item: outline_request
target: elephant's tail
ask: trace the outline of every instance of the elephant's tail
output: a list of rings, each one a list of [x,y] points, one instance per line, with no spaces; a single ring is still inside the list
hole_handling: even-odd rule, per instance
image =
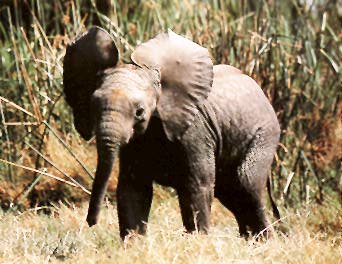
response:
[[[267,190],[271,204],[274,217],[278,219],[276,220],[280,220],[280,214],[275,202],[274,201],[273,196],[272,198],[271,186],[270,177],[268,177],[267,180]]]

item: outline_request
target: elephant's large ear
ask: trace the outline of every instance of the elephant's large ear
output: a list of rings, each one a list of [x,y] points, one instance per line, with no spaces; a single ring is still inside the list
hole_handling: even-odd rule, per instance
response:
[[[74,116],[74,123],[77,130],[84,139],[89,140],[93,134],[94,123],[90,107],[90,100],[91,94],[97,89],[99,72],[116,65],[118,61],[118,51],[112,38],[104,29],[98,27],[94,27],[75,39],[66,49],[66,54],[64,58],[64,70],[63,75],[64,91],[68,104],[72,107]]]
[[[137,47],[131,56],[133,62],[141,66],[146,66],[159,69],[161,74],[161,82],[162,90],[160,99],[157,106],[157,110],[162,121],[166,133],[169,139],[179,138],[192,123],[198,111],[197,107],[208,95],[211,89],[213,78],[213,65],[209,55],[208,50],[189,40],[180,36],[169,30],[168,33],[163,33]]]

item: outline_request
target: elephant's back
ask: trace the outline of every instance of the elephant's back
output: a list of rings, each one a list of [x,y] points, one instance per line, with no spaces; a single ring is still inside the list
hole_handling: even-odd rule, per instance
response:
[[[227,65],[216,65],[214,68],[214,77],[212,91],[208,99],[210,101],[217,106],[217,112],[221,111],[229,116],[246,122],[249,121],[252,123],[259,122],[266,120],[277,122],[276,116],[274,110],[269,101],[260,87],[252,78],[244,74],[235,67]]]
[[[268,134],[269,140],[277,141],[279,136],[279,124],[274,109],[258,84],[251,78],[232,66],[226,65],[216,65],[214,68],[214,78],[212,90],[208,98],[208,102],[215,110],[216,116],[220,123],[223,138],[230,139],[228,143],[237,142],[245,142],[248,146],[249,139],[253,138],[255,134],[260,128]]]

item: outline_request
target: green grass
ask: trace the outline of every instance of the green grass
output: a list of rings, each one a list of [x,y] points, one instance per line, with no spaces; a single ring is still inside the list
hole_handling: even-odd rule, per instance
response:
[[[38,208],[19,213],[0,213],[0,262],[5,263],[44,263],[49,261],[53,263],[61,261],[68,263],[208,263],[339,263],[342,259],[342,236],[341,229],[334,229],[342,224],[342,216],[340,211],[333,207],[311,208],[295,211],[291,210],[284,212],[284,224],[289,230],[287,235],[278,232],[269,240],[265,242],[257,242],[252,239],[246,240],[238,236],[238,228],[233,216],[216,201],[213,205],[211,230],[208,236],[196,234],[192,235],[184,234],[177,200],[161,190],[157,190],[164,195],[163,202],[157,201],[153,203],[147,235],[143,237],[134,237],[123,243],[119,237],[117,217],[115,204],[107,203],[103,207],[99,224],[91,228],[86,225],[85,218],[87,206],[76,207],[60,204],[52,208],[51,215],[40,214]],[[322,223],[321,215],[330,213],[331,218]],[[325,230],[320,228],[320,224],[325,226]],[[334,230],[330,233],[326,231],[330,228]]]

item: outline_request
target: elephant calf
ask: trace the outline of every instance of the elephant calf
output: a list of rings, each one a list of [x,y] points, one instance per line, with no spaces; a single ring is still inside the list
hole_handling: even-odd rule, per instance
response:
[[[93,27],[68,46],[64,60],[64,89],[66,100],[73,110],[75,127],[82,137],[87,140],[96,135],[98,163],[89,206],[87,221],[90,227],[97,223],[101,204],[115,158],[120,157],[120,169],[117,192],[118,213],[121,237],[124,238],[131,229],[141,234],[145,234],[152,198],[152,182],[175,188],[178,195],[182,218],[186,230],[190,232],[196,230],[206,233],[209,228],[209,218],[213,197],[218,198],[221,203],[233,213],[238,222],[240,235],[248,235],[248,229],[255,235],[263,231],[269,224],[265,214],[262,194],[268,179],[268,174],[278,142],[280,130],[275,112],[262,91],[255,81],[232,66],[224,65],[213,65],[207,50],[197,44],[170,31],[158,35],[154,38],[138,46],[131,56],[132,64],[118,64],[118,51],[112,38],[106,31],[98,27]],[[273,210],[277,211],[272,199]]]

